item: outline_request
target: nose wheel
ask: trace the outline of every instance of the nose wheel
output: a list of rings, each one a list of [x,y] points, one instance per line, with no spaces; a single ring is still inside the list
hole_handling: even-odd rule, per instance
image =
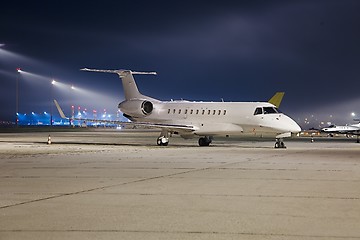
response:
[[[277,138],[275,144],[275,148],[286,148],[285,144],[284,143],[282,138]]]

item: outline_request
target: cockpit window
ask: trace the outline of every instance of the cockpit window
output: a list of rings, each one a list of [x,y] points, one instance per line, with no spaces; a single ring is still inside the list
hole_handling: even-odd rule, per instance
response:
[[[272,114],[281,113],[281,112],[278,108],[274,107],[259,107],[255,109],[254,115],[265,114]]]
[[[278,108],[270,107],[265,107],[263,108],[264,110],[264,114],[272,114],[280,112],[276,109]]]
[[[263,108],[259,107],[255,109],[254,115],[262,114],[262,109]]]

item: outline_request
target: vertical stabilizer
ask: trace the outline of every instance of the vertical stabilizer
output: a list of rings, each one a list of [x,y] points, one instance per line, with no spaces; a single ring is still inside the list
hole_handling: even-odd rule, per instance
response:
[[[278,108],[279,108],[282,100],[285,93],[283,92],[276,92],[275,94],[268,102],[274,105]]]
[[[134,79],[133,74],[143,74],[156,75],[156,72],[137,72],[129,70],[104,70],[94,69],[82,68],[84,69],[79,69],[83,71],[99,72],[114,73],[118,74],[122,81],[122,83],[124,91],[125,98],[126,100],[135,99],[150,98],[141,94],[138,89],[136,83]]]

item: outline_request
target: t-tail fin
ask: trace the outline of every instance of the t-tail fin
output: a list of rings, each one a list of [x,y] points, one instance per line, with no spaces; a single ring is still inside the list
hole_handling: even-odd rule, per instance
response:
[[[118,74],[122,81],[125,97],[126,100],[135,99],[150,98],[146,96],[145,96],[140,93],[138,89],[135,81],[133,77],[133,74],[146,74],[155,75],[158,73],[154,72],[139,72],[128,70],[105,70],[93,69],[83,68],[82,71],[101,72],[110,73],[114,73]]]
[[[285,93],[286,92],[276,92],[275,94],[268,102],[274,105],[278,108],[279,108],[282,100]]]

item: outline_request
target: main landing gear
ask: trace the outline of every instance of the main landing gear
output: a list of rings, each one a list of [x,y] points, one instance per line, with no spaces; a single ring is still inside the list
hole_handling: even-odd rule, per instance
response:
[[[283,138],[276,138],[275,147],[276,148],[286,148],[286,147],[283,141]]]
[[[169,135],[168,131],[165,131],[163,130],[160,135],[157,139],[157,145],[160,146],[168,146],[169,140]]]
[[[157,145],[160,146],[167,146],[169,142],[169,139],[163,136],[162,136],[158,138],[157,141]]]
[[[209,146],[212,141],[212,138],[207,136],[203,137],[201,137],[198,142],[199,144],[199,146]]]

